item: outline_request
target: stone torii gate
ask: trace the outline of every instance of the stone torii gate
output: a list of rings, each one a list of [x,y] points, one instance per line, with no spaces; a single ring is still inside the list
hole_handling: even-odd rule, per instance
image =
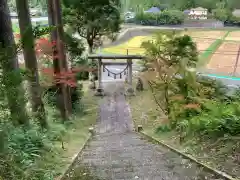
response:
[[[122,75],[121,73],[125,73],[127,70],[127,82],[129,86],[127,90],[127,94],[129,95],[133,95],[134,94],[134,90],[132,82],[133,75],[132,68],[132,64],[133,64],[132,60],[137,59],[143,59],[143,56],[135,55],[91,55],[87,57],[93,61],[96,60],[98,61],[98,82],[97,86],[96,93],[95,95],[99,96],[103,96],[104,94],[104,92],[102,80],[102,71],[103,73],[106,69],[105,66],[118,65],[126,65],[126,69],[123,72],[119,73],[111,73],[114,74],[114,78],[116,79],[116,75],[120,75],[120,79]],[[125,62],[103,62],[103,60],[128,60]]]

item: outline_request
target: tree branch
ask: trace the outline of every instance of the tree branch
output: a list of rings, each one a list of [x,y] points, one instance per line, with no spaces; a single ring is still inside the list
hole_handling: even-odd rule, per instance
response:
[[[148,82],[150,89],[151,87],[152,94],[156,103],[160,109],[164,112],[165,112],[165,111],[164,107],[163,109],[160,103],[158,101],[154,93],[154,90],[150,81],[148,80],[146,81]]]

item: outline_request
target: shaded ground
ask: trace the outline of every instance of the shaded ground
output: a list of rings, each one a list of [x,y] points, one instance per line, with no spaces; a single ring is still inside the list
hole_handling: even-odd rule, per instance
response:
[[[191,180],[200,179],[198,180],[209,179],[214,180],[215,178],[187,160],[180,157],[176,154],[164,148],[146,141],[139,135],[133,131],[133,123],[132,123],[129,111],[129,107],[125,100],[123,93],[123,86],[119,85],[113,86],[107,88],[112,90],[100,101],[100,116],[96,128],[97,133],[96,134],[84,150],[82,154],[78,159],[72,170],[64,180],[91,179],[124,180],[138,179],[155,180]]]

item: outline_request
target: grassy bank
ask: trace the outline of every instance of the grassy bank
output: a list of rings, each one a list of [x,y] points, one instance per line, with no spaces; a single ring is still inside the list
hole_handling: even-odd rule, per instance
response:
[[[84,94],[80,103],[78,107],[73,111],[75,111],[69,121],[62,124],[56,111],[51,106],[46,106],[48,114],[49,122],[49,131],[45,132],[46,138],[45,136],[46,145],[50,147],[43,147],[49,150],[43,150],[41,154],[36,156],[32,164],[27,167],[21,167],[22,169],[27,168],[19,177],[15,176],[15,179],[34,180],[56,180],[66,171],[68,167],[87,141],[90,135],[88,129],[96,123],[97,118],[98,98],[94,96],[92,91],[87,91],[87,83],[83,83]],[[25,156],[29,154],[25,154]]]
[[[60,175],[63,174],[66,169],[71,163],[73,159],[79,151],[83,146],[90,135],[88,129],[90,127],[94,125],[95,125],[97,118],[98,98],[94,96],[93,92],[88,90],[87,85],[87,83],[84,83],[84,95],[82,101],[82,103],[83,107],[79,107],[80,108],[78,112],[76,112],[74,116],[73,116],[70,124],[67,128],[67,132],[63,139],[64,151],[62,148],[62,144],[58,142],[55,146],[60,150],[58,155],[55,159],[56,164],[55,165],[55,177]]]
[[[56,167],[56,171],[55,176],[57,176],[63,174],[66,169],[71,163],[73,159],[78,153],[82,148],[89,137],[90,135],[88,130],[91,126],[95,125],[97,118],[98,98],[94,96],[93,92],[92,91],[88,91],[87,84],[85,84],[84,87],[84,96],[82,100],[83,107],[83,110],[75,113],[75,114],[72,118],[72,123],[67,128],[67,132],[65,136],[63,137],[64,143],[63,142],[65,150],[60,149],[59,155],[55,160],[57,161],[58,166],[54,166]],[[55,147],[61,148],[62,145],[58,143]]]
[[[180,135],[174,130],[164,132],[162,131],[157,131],[158,127],[169,122],[166,117],[158,107],[155,102],[152,93],[145,82],[145,90],[142,92],[137,92],[135,96],[128,99],[131,107],[132,117],[136,125],[142,125],[144,130],[148,135],[153,137],[164,142],[169,145],[187,154],[191,155],[201,162],[209,165],[217,169],[225,172],[235,177],[240,177],[240,170],[239,166],[240,160],[240,137],[236,136],[232,137],[228,136],[216,139],[206,138],[206,139],[196,136],[192,136],[187,138],[182,142],[180,144]],[[147,74],[148,80],[155,76],[153,75],[149,76]]]

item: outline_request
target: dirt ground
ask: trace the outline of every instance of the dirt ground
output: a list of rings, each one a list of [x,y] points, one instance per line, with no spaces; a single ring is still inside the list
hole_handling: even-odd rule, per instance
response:
[[[231,31],[225,39],[227,40],[236,41],[240,41],[240,31],[233,31],[232,33]]]
[[[226,31],[190,31],[186,33],[194,38],[208,38],[215,39],[219,39],[223,37],[225,35]]]
[[[232,42],[224,42],[219,48],[213,55],[210,61],[207,66],[208,69],[214,73],[217,73],[223,75],[232,75],[234,68],[236,62],[237,52],[239,48],[239,44]],[[240,73],[240,67],[238,67],[236,71]]]
[[[204,52],[214,41],[215,40],[209,39],[195,38],[193,38],[194,42],[196,42],[197,46],[197,48],[200,54]]]

